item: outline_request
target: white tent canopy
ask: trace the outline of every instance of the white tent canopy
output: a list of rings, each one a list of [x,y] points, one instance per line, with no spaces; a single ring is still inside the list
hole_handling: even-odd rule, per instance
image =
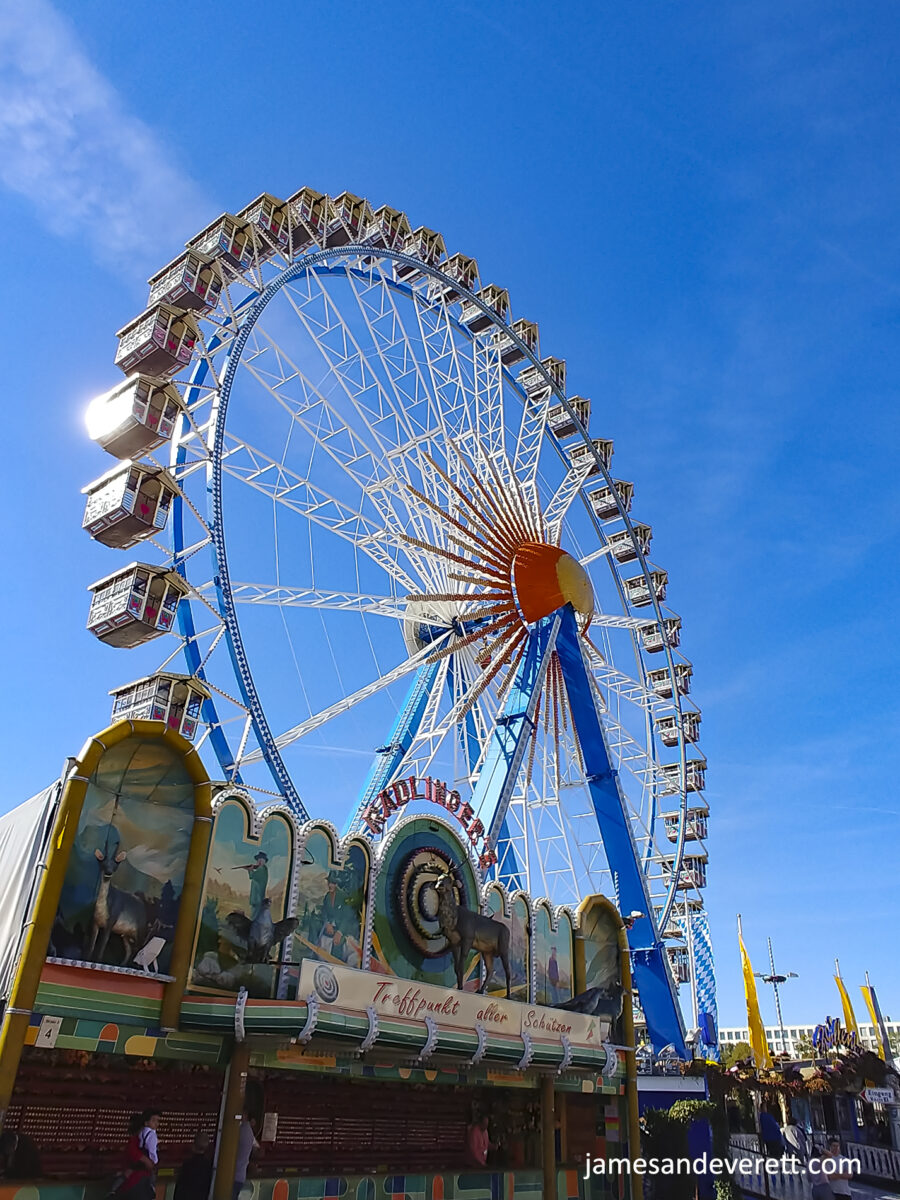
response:
[[[0,1000],[6,1007],[26,929],[34,907],[61,791],[64,780],[58,780],[0,818]]]

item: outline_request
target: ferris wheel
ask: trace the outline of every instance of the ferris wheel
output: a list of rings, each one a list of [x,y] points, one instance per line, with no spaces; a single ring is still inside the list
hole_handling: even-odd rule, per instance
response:
[[[684,1049],[684,1024],[676,998],[680,983],[690,1024],[715,1016],[713,963],[702,890],[706,883],[704,760],[696,749],[701,714],[690,699],[691,665],[680,653],[681,619],[666,607],[667,572],[650,561],[651,527],[631,516],[634,486],[612,474],[613,443],[591,433],[591,401],[567,390],[566,363],[542,352],[536,323],[511,317],[507,291],[480,281],[475,259],[446,252],[442,235],[348,193],[332,198],[305,187],[286,202],[265,193],[236,215],[223,214],[150,280],[149,308],[120,332],[116,362],[127,378],[89,407],[88,432],[120,462],[88,487],[84,526],[95,539],[115,548],[156,547],[156,562],[134,561],[94,584],[88,628],[112,646],[139,647],[173,634],[173,651],[134,682],[114,689],[114,715],[160,718],[198,742],[222,778],[285,801],[299,817],[324,816],[377,841],[398,808],[428,803],[414,781],[424,781],[463,822],[487,872],[507,885],[574,906],[591,891],[613,896],[628,919],[635,978],[653,1044]]]

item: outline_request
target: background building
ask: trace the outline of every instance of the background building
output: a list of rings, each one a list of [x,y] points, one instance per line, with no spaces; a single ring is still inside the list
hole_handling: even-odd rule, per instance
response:
[[[802,1056],[802,1046],[804,1042],[811,1042],[816,1024],[785,1024],[784,1031],[785,1037],[782,1045],[781,1030],[776,1026],[765,1026],[766,1041],[773,1053],[786,1053],[792,1056]],[[742,1042],[749,1043],[749,1031],[747,1027],[720,1028],[720,1048],[723,1055],[730,1047]],[[871,1023],[859,1023],[860,1039],[865,1048],[876,1051],[878,1046],[874,1028]],[[896,1053],[900,1051],[900,1022],[886,1019],[885,1023],[892,1048]],[[797,1048],[797,1042],[801,1043],[801,1052]]]

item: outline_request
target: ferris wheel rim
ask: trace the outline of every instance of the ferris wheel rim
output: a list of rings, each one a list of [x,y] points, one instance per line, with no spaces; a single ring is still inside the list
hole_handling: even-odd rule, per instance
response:
[[[231,391],[244,348],[264,310],[285,286],[317,267],[335,260],[349,262],[364,256],[408,264],[431,279],[449,281],[450,276],[418,258],[387,247],[375,248],[365,243],[353,243],[339,247],[318,247],[292,262],[264,287],[244,298],[234,313],[242,318],[229,347],[217,392],[214,442],[210,458],[213,486],[209,492],[211,542],[216,564],[216,589],[232,663],[241,693],[253,720],[257,738],[269,768],[287,798],[303,815],[308,815],[273,737],[247,655],[232,592],[222,510],[222,450]],[[542,374],[555,399],[574,420],[580,438],[589,448],[599,473],[610,488],[638,558],[644,579],[651,585],[649,566],[612,476],[568,400],[535,353],[496,312],[477,295],[454,280],[454,290],[483,313],[494,328],[515,343],[529,363]],[[679,832],[668,888],[658,923],[664,927],[676,900],[684,850],[685,819],[688,802],[687,788],[681,786]],[[671,646],[664,642],[667,665],[673,685],[671,702],[681,720],[681,695],[675,684],[674,660]],[[653,587],[648,587],[655,619],[661,624],[664,617]],[[681,778],[685,781],[686,740],[679,737]],[[620,574],[613,568],[611,572],[625,609],[625,601]],[[605,540],[603,531],[594,520],[600,539]],[[659,821],[655,810],[650,825]],[[195,372],[190,383],[196,383],[199,375]],[[197,367],[206,366],[202,357]],[[652,747],[652,732],[647,744]]]

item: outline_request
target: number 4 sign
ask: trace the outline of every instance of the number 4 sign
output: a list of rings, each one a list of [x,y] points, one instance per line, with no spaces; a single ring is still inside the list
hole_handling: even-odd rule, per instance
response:
[[[41,1021],[37,1036],[34,1044],[43,1048],[54,1048],[62,1025],[62,1017],[54,1016],[44,1016]]]

